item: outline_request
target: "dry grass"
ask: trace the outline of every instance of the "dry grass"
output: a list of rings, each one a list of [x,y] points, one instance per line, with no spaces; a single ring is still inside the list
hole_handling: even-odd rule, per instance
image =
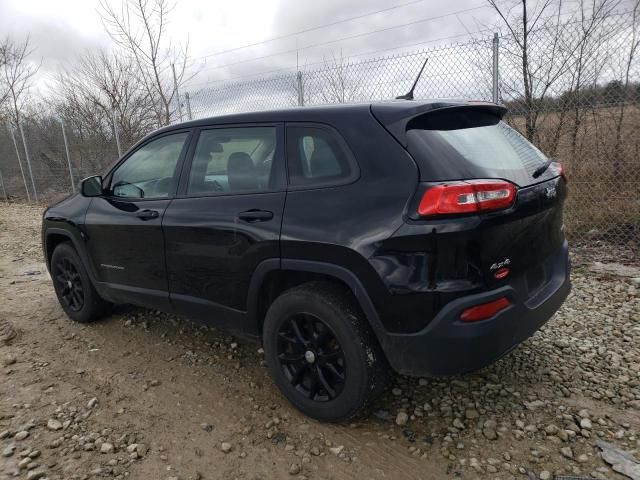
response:
[[[550,112],[540,116],[534,143],[546,153],[562,162],[569,180],[570,194],[566,207],[565,220],[570,238],[575,241],[587,243],[597,240],[603,240],[628,245],[637,252],[640,240],[640,107],[626,105],[618,141],[617,128],[620,111],[618,107],[598,108],[579,111],[577,126],[575,112]],[[524,117],[512,116],[508,121],[523,131]]]

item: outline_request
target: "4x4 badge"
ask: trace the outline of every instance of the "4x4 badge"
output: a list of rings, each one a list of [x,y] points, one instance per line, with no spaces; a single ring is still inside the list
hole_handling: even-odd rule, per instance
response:
[[[496,262],[491,265],[490,268],[491,271],[496,270],[505,266],[510,265],[511,261],[509,258],[507,258],[500,262]]]

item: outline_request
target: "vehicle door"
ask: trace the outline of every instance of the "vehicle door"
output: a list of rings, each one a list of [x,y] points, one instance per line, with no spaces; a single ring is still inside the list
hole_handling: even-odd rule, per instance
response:
[[[166,310],[170,308],[164,248],[164,242],[161,224],[167,207],[176,193],[181,164],[187,150],[190,129],[163,134],[152,138],[127,155],[103,181],[104,195],[91,200],[85,219],[86,244],[101,286],[116,300]]]
[[[196,131],[192,148],[185,163],[178,196],[167,209],[162,222],[165,235],[167,269],[171,302],[179,313],[233,330],[253,333],[257,326],[243,324],[247,318],[247,293],[251,278],[258,264],[265,259],[280,259],[279,238],[286,191],[283,145],[283,126],[278,124],[254,124],[203,128]]]

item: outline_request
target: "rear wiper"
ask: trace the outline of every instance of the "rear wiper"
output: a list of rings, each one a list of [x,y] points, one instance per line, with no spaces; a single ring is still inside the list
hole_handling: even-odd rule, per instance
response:
[[[536,178],[540,177],[543,173],[547,171],[547,169],[556,161],[552,160],[549,160],[539,167],[532,173],[532,178]]]

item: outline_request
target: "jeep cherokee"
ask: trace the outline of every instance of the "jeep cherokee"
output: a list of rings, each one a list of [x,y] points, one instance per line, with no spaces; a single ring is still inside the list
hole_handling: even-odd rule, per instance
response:
[[[562,210],[567,191],[563,170],[502,120],[506,108],[492,103],[441,100],[391,102],[299,108],[214,117],[173,125],[154,132],[133,146],[105,175],[84,179],[80,192],[45,210],[41,235],[46,260],[61,307],[73,321],[89,322],[105,314],[111,304],[129,303],[175,313],[261,340],[268,368],[279,389],[299,410],[316,419],[336,422],[353,416],[385,387],[391,369],[406,375],[435,376],[459,374],[488,366],[538,330],[558,309],[570,291],[568,249],[563,230]]]

